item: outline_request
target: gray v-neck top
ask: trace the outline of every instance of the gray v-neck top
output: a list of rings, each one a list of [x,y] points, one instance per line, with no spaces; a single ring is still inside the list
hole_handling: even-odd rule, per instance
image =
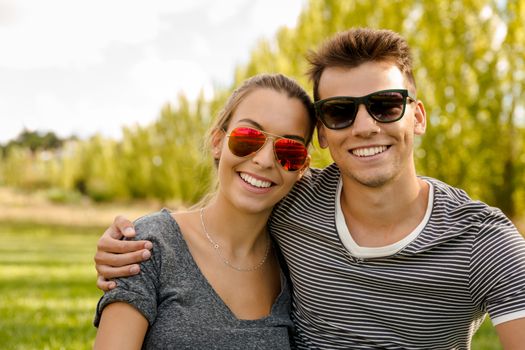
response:
[[[142,263],[140,274],[130,277],[117,279],[118,287],[106,293],[99,301],[94,325],[98,326],[103,308],[113,302],[121,301],[132,305],[145,316],[150,324],[143,345],[143,349],[290,349],[289,335],[292,331],[293,325],[290,319],[290,293],[285,276],[281,273],[282,290],[271,309],[271,314],[265,318],[254,320],[238,320],[211,286],[202,273],[193,258],[181,233],[179,226],[167,210],[164,210],[141,218],[134,223],[137,234],[136,239],[147,239],[153,242],[152,258]]]

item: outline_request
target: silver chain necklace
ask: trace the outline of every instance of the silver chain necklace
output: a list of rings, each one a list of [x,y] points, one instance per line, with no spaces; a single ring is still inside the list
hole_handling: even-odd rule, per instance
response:
[[[220,245],[212,239],[209,233],[206,228],[204,221],[203,215],[204,211],[204,208],[200,208],[200,217],[202,228],[207,238],[218,255],[223,263],[229,267],[237,271],[244,272],[248,272],[256,270],[260,268],[266,261],[270,250],[271,242],[269,238],[267,240],[267,244],[265,254],[260,262],[255,265],[251,267],[245,268],[236,266],[231,263],[229,259],[225,258],[222,253]]]

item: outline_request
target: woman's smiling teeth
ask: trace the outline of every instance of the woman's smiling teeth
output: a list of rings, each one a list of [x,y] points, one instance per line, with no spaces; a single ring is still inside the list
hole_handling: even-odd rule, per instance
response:
[[[387,146],[376,146],[374,147],[362,148],[354,149],[350,152],[355,155],[359,157],[366,157],[375,155],[384,152],[387,148]]]
[[[271,186],[271,182],[267,181],[263,181],[255,178],[245,173],[240,173],[240,177],[247,183],[255,187],[262,188],[267,188]]]

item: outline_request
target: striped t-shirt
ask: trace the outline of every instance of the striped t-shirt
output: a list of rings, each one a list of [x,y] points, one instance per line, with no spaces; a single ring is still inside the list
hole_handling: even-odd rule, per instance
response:
[[[500,210],[470,199],[465,192],[431,178],[424,178],[431,186],[431,200],[427,214],[410,239],[388,253],[388,247],[375,254],[352,254],[352,243],[343,242],[340,236],[350,235],[343,219],[336,219],[339,209],[340,172],[335,163],[323,170],[313,169],[275,209],[270,222],[272,232],[278,241],[288,264],[293,285],[293,306],[292,317],[296,325],[295,339],[298,348],[343,349],[468,349],[472,338],[488,311],[494,325],[525,316],[525,241],[511,222]]]

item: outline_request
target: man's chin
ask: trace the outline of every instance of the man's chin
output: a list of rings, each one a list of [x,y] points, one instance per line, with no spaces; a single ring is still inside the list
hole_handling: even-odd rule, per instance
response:
[[[392,177],[386,174],[382,175],[376,174],[377,175],[367,176],[354,176],[354,180],[360,184],[360,185],[371,188],[379,188],[389,183],[392,179]]]

